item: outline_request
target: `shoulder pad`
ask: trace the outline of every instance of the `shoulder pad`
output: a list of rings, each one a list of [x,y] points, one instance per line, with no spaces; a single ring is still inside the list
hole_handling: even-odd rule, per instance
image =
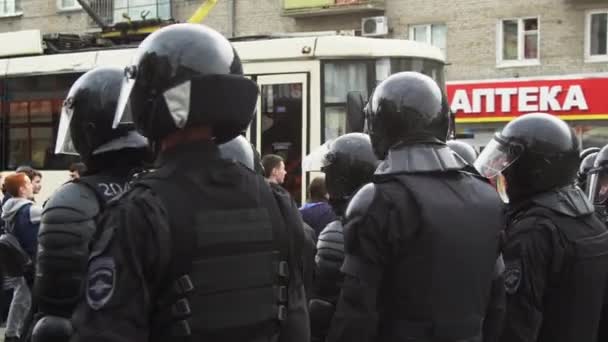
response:
[[[319,235],[319,239],[323,238],[322,237],[337,233],[342,233],[343,231],[343,226],[341,221],[340,220],[336,220],[331,222],[322,230],[322,231]]]
[[[65,184],[57,190],[47,202],[43,210],[41,223],[55,223],[74,222],[92,219],[100,213],[101,207],[97,195],[87,186],[71,182]]]
[[[365,185],[354,195],[347,208],[345,217],[348,219],[355,217],[364,215],[368,210],[376,195],[376,187],[374,183],[369,183]]]
[[[451,149],[446,145],[414,145],[391,149],[385,160],[380,164],[375,173],[376,176],[400,173],[418,173],[443,172],[459,170],[463,170],[468,164],[461,158],[456,158]]]
[[[570,217],[577,217],[589,215],[594,212],[594,207],[588,200],[582,190],[577,187],[572,186],[568,186],[555,191],[544,193],[534,198],[532,202],[540,206]]]
[[[342,223],[339,221],[333,221],[327,225],[319,235],[317,245],[318,254],[322,254],[323,250],[327,249],[329,250],[333,250],[342,254],[343,256],[344,250],[344,239]]]

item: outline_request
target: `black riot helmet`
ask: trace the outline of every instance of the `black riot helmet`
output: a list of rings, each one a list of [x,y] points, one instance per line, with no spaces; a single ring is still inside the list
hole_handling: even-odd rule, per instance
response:
[[[580,154],[580,159],[583,160],[589,155],[592,154],[596,153],[600,151],[600,148],[598,147],[591,147],[584,149]]]
[[[580,144],[573,130],[562,120],[554,116],[543,113],[534,113],[521,116],[507,124],[499,134],[498,132],[485,148],[476,161],[475,166],[482,175],[490,179],[497,179],[497,184],[504,184],[498,189],[504,201],[506,195],[510,201],[518,201],[539,193],[572,183],[578,169],[579,161]]]
[[[147,139],[136,132],[132,124],[121,124],[113,129],[113,120],[123,78],[123,70],[119,68],[101,67],[89,71],[77,79],[70,89],[63,105],[56,141],[55,153],[79,155],[85,163],[94,155],[126,148],[142,148],[147,146]]]
[[[466,161],[468,164],[473,165],[477,157],[477,153],[473,146],[465,142],[457,140],[450,140],[446,142],[446,143],[454,153]]]
[[[254,82],[244,76],[240,59],[230,42],[219,33],[205,26],[196,24],[175,24],[163,28],[149,35],[137,48],[132,64],[125,68],[125,77],[115,121],[132,121],[141,133],[152,140],[157,141],[178,130],[187,128],[204,126],[210,128],[212,136],[220,143],[230,140],[246,129],[254,115],[259,87]]]
[[[379,163],[373,151],[370,139],[367,134],[359,133],[349,133],[327,142],[303,159],[302,166],[304,171],[321,171],[325,173],[325,184],[330,197],[330,203],[338,215],[342,215],[349,200],[361,186],[371,181],[374,172]]]
[[[595,158],[593,168],[589,171],[588,178],[587,191],[590,201],[597,206],[606,206],[608,203],[608,145],[606,145],[598,152]]]
[[[576,184],[582,189],[586,192],[588,191],[587,186],[587,182],[589,173],[593,169],[595,160],[598,153],[594,152],[584,157],[580,164],[577,174]],[[580,154],[583,155],[583,153]]]
[[[239,135],[233,139],[218,146],[221,154],[222,158],[235,161],[239,163],[253,171],[257,170],[256,169],[255,164],[255,155],[252,146],[246,138],[241,135]]]
[[[445,142],[447,137],[450,124],[449,106],[445,97],[441,90],[434,80],[423,74],[415,72],[401,72],[391,76],[379,84],[374,91],[366,108],[366,117],[367,131],[370,136],[375,153],[380,159],[384,159],[389,149],[399,142],[423,143],[428,142]]]

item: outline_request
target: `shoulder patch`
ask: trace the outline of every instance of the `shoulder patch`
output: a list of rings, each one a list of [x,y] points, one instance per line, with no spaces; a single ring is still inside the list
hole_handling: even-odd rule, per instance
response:
[[[522,280],[523,276],[522,263],[520,259],[515,261],[510,261],[505,263],[504,280],[506,294],[515,294],[518,290]]]
[[[89,267],[89,271],[87,283],[87,304],[94,310],[98,310],[104,307],[113,296],[116,280],[116,269],[114,259],[110,257],[100,257],[92,260]]]

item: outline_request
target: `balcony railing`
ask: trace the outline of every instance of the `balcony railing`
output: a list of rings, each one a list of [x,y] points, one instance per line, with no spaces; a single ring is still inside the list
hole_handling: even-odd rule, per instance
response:
[[[323,16],[352,13],[367,13],[374,14],[383,13],[385,10],[385,0],[283,0],[283,15],[291,17],[304,17]]]

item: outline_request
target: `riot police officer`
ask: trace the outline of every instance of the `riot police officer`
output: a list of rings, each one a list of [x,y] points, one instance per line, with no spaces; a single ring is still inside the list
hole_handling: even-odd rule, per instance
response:
[[[303,170],[308,171],[321,171],[325,173],[325,181],[329,196],[329,202],[339,219],[328,224],[319,234],[315,261],[316,265],[316,274],[310,303],[311,331],[313,341],[324,341],[332,318],[339,293],[343,274],[339,271],[344,259],[343,217],[349,201],[358,189],[372,180],[372,176],[379,162],[374,154],[369,136],[362,133],[350,133],[327,142],[305,158],[303,162]]]
[[[594,153],[589,154],[583,158],[580,164],[577,172],[575,184],[581,189],[586,192],[587,195],[589,195],[587,183],[588,178],[589,174],[594,167],[595,160],[598,153],[594,151]]]
[[[608,145],[602,148],[595,156],[593,163],[593,168],[588,173],[587,193],[588,197],[595,207],[596,212],[601,221],[608,225]]]
[[[349,203],[345,216],[345,258],[342,268],[345,278],[327,341],[481,341],[488,306],[495,265],[499,251],[499,235],[503,220],[500,199],[490,184],[478,175],[463,170],[468,164],[455,156],[445,142],[448,135],[449,113],[447,102],[440,89],[432,79],[419,73],[406,72],[394,74],[378,85],[370,99],[367,114],[367,126],[375,154],[383,161],[375,172],[373,182],[362,187]]]
[[[448,140],[446,143],[450,148],[455,153],[460,157],[464,159],[469,165],[473,165],[477,157],[477,153],[474,147],[465,142],[457,140]]]
[[[580,189],[572,184],[579,164],[579,142],[573,130],[563,121],[549,114],[535,113],[522,116],[512,121],[503,128],[486,147],[477,160],[475,165],[485,177],[503,179],[505,186],[501,189],[508,200],[508,223],[503,253],[506,267],[504,276],[507,295],[507,314],[501,341],[508,342],[528,341],[579,342],[595,341],[608,273],[608,233],[593,213],[593,207]]]
[[[109,205],[100,222],[103,231],[95,243],[89,265],[86,298],[75,314],[75,341],[176,341],[182,339],[196,341],[267,341],[290,338],[284,328],[296,329],[288,320],[289,288],[298,280],[292,276],[300,271],[298,249],[291,236],[294,225],[287,221],[269,188],[261,177],[236,163],[222,158],[217,145],[230,140],[246,129],[253,117],[258,93],[257,84],[243,76],[242,65],[235,50],[221,34],[202,25],[174,24],[150,34],[137,49],[133,64],[127,68],[115,122],[132,120],[139,131],[154,143],[159,154],[155,170],[138,179],[127,193]]]
[[[47,202],[42,213],[38,242],[34,296],[40,318],[34,329],[33,341],[51,341],[68,340],[71,328],[69,320],[86,284],[86,267],[89,254],[89,242],[97,231],[96,219],[110,199],[126,190],[132,174],[141,170],[148,153],[146,138],[137,133],[132,125],[122,125],[113,130],[112,125],[124,72],[118,68],[98,68],[85,73],[72,85],[63,106],[58,132],[55,153],[79,155],[87,167],[87,171],[81,178],[69,182],[60,187]]]

